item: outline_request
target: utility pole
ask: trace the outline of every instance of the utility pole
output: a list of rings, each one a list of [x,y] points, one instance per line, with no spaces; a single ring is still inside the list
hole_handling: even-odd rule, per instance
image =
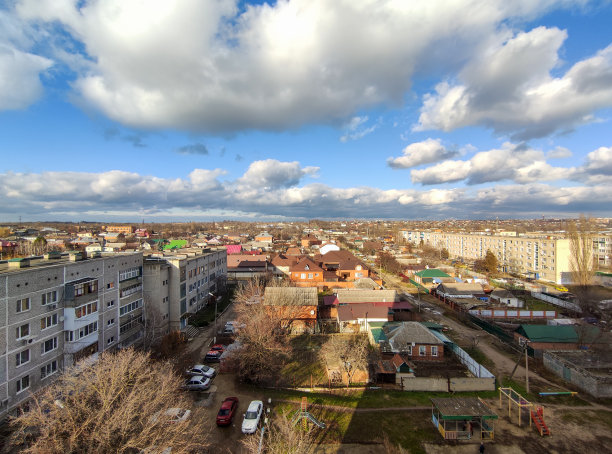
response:
[[[526,342],[525,345],[525,359],[526,379],[526,390],[528,394],[530,392],[529,385],[529,378],[528,359],[529,359],[528,352],[528,342]]]

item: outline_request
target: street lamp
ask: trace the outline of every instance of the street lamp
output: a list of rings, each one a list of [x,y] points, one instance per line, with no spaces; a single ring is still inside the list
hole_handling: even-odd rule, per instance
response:
[[[213,344],[217,343],[216,342],[217,326],[217,298],[210,292],[207,294],[214,298],[215,304],[215,308],[214,323],[214,327]]]

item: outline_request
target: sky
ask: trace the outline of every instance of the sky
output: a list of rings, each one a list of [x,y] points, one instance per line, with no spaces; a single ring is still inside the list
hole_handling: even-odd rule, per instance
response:
[[[265,2],[226,0],[0,0],[0,222],[33,221],[92,221],[139,222],[247,220],[282,221],[315,219],[471,219],[612,216],[612,1],[602,0],[297,0]]]

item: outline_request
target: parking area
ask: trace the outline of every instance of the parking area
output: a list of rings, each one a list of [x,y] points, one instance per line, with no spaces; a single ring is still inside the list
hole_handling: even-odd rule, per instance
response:
[[[267,407],[267,398],[261,391],[251,392],[248,387],[237,383],[234,374],[218,374],[214,379],[209,392],[190,392],[189,394],[193,399],[194,407],[199,406],[203,408],[207,422],[210,426],[210,436],[211,452],[220,453],[243,453],[241,441],[244,437],[259,436],[259,432],[253,435],[244,435],[241,431],[243,416],[251,400],[262,400]],[[226,397],[238,397],[239,401],[238,409],[231,425],[224,427],[216,427],[216,416],[221,404]],[[215,362],[210,366],[215,367]]]

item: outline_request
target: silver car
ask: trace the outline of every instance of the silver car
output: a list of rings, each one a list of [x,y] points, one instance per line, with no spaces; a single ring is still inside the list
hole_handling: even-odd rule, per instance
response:
[[[186,375],[195,376],[201,375],[207,378],[211,378],[215,377],[216,373],[215,369],[206,365],[199,364],[195,365],[186,371]]]
[[[198,376],[194,376],[186,380],[182,387],[187,390],[194,391],[204,391],[209,389],[211,384],[211,379],[200,375]]]

